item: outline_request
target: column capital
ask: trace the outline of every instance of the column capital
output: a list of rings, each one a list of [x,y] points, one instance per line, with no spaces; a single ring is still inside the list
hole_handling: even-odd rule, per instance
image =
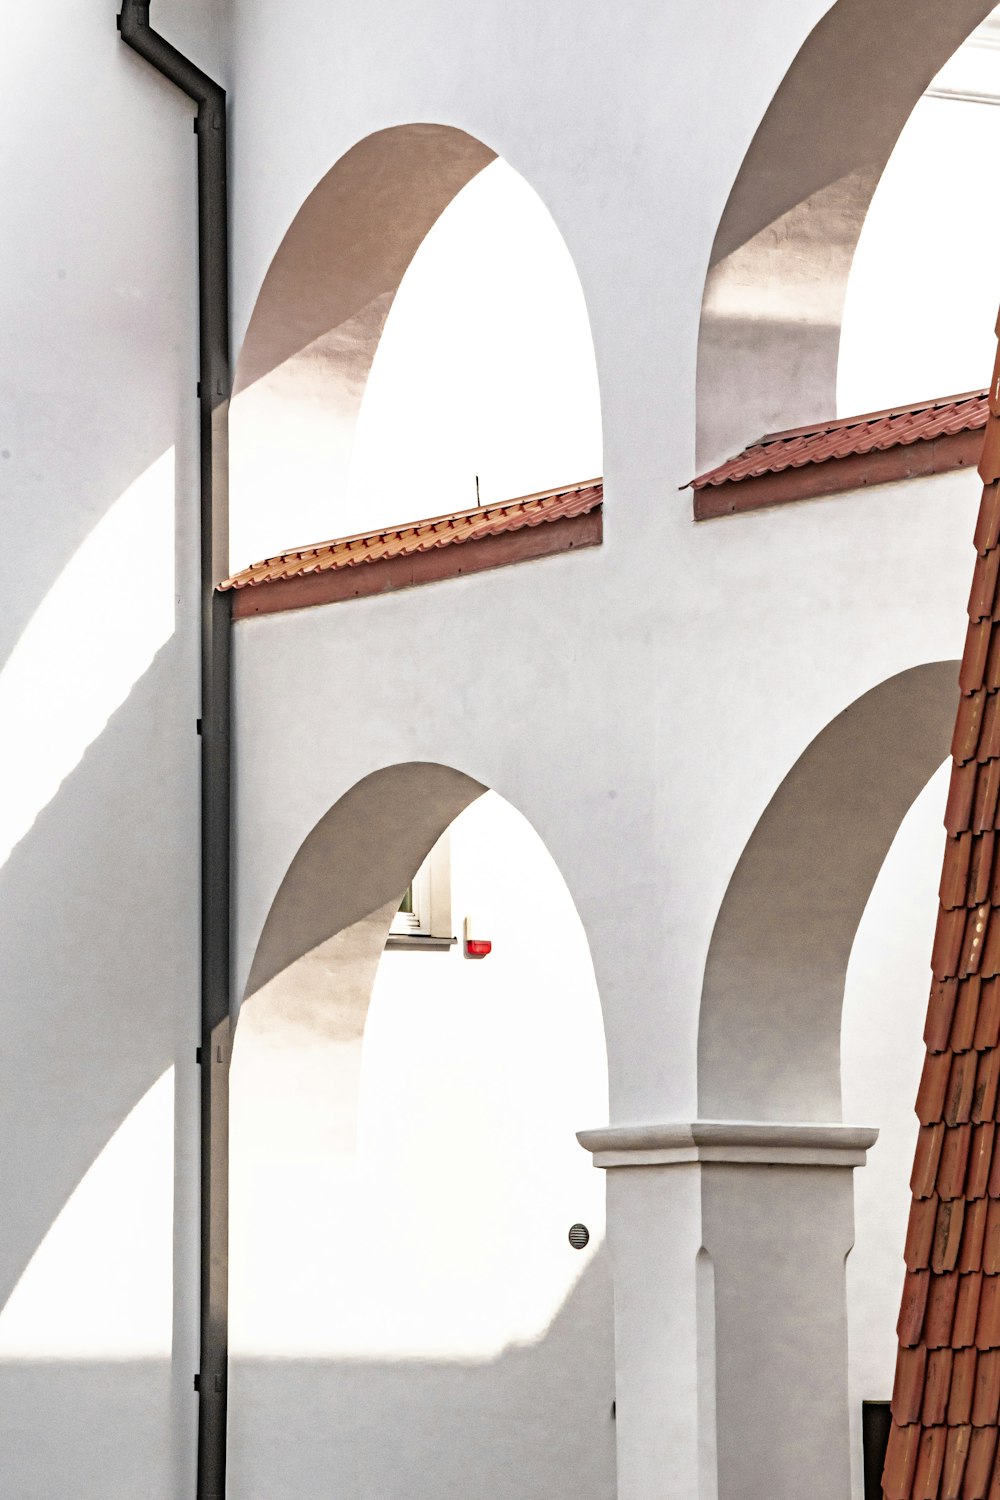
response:
[[[696,1162],[854,1167],[864,1165],[867,1151],[877,1140],[878,1129],[831,1123],[696,1120],[688,1123],[636,1124],[611,1126],[577,1132],[577,1138],[583,1148],[592,1153],[595,1167],[664,1166]]]

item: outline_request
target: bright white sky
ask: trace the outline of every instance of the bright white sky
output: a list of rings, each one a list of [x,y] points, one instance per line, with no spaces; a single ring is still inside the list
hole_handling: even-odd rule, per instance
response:
[[[424,240],[401,283],[377,351],[360,414],[347,496],[331,496],[331,517],[338,534],[476,505],[476,474],[483,503],[594,477],[602,471],[600,408],[594,351],[582,290],[570,253],[542,200],[512,168],[498,159],[477,176],[452,202]]]
[[[1000,54],[994,20],[992,36],[986,28],[957,53],[918,104],[903,131],[874,196],[852,267],[843,319],[838,384],[838,413],[847,415],[983,387],[989,383],[996,347],[994,329],[1000,297],[1000,195],[988,189],[1000,155]],[[997,104],[933,96],[934,88],[996,95]]]
[[[232,415],[231,565],[235,569],[295,546],[476,506],[476,475],[482,504],[595,477],[602,469],[600,409],[595,357],[582,290],[570,253],[542,200],[512,168],[497,160],[471,181],[433,225],[403,277],[383,330],[357,419],[339,410],[334,392],[309,384],[307,367],[289,366],[290,380],[262,382],[235,400]]]

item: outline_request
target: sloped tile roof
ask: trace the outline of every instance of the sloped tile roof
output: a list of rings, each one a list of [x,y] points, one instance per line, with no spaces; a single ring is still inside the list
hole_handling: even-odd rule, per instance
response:
[[[456,545],[471,543],[587,514],[602,506],[604,481],[596,478],[565,489],[546,491],[497,504],[433,517],[398,526],[295,548],[241,570],[218,585],[222,591],[247,589],[317,574],[379,564]]]
[[[953,766],[945,817],[947,835],[925,1032],[926,1056],[916,1104],[919,1131],[911,1182],[912,1200],[904,1254],[905,1278],[898,1326],[899,1347],[883,1488],[886,1500],[999,1500],[1000,1466],[997,1455],[1000,1396],[1000,806],[1000,419],[1000,358],[998,354],[980,471],[985,486],[975,534],[976,558],[968,610],[968,635],[960,673],[960,697],[952,746]],[[986,420],[987,397],[976,398]]]
[[[695,492],[695,517],[701,519],[930,472],[938,472],[973,464],[978,456],[977,445],[987,420],[987,392],[978,391],[902,406],[764,436],[727,461],[696,477],[689,485]]]

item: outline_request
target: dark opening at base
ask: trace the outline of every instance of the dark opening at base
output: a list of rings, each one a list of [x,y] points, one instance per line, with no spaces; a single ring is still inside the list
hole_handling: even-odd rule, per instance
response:
[[[862,1406],[862,1426],[864,1493],[865,1500],[883,1500],[882,1477],[891,1423],[890,1403],[886,1401],[863,1401]]]

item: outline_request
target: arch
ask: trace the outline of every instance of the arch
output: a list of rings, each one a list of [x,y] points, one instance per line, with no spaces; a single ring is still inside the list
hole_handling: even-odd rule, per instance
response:
[[[337,330],[346,330],[316,357],[350,381],[362,380],[377,344],[381,314],[364,312],[394,294],[417,248],[442,211],[474,175],[495,159],[497,153],[458,128],[434,124],[413,124],[376,131],[349,150],[319,182],[293,219],[264,278],[237,362],[233,387],[236,395]]]
[[[603,1236],[603,1183],[578,1148],[574,1132],[607,1084],[600,1010],[588,945],[568,889],[539,838],[516,809],[461,772],[435,763],[409,763],[374,771],[339,799],[301,845],[276,895],[263,931],[234,1037],[231,1101],[230,1493],[270,1493],[290,1480],[304,1494],[329,1485],[350,1490],[357,1466],[385,1468],[387,1492],[439,1493],[456,1464],[456,1432],[475,1432],[475,1443],[459,1451],[476,1492],[512,1497],[525,1483],[555,1494],[566,1472],[588,1500],[603,1500],[613,1489],[614,1439],[606,1414],[614,1394],[612,1296]],[[461,950],[382,953],[391,917],[424,855],[450,825],[457,925],[466,910],[489,924],[495,950],[485,963],[464,960]],[[331,1410],[343,1414],[335,1444],[320,1437],[282,1451],[288,1431],[326,1432]],[[511,1414],[531,1401],[534,1432],[511,1433]],[[583,1255],[567,1242],[574,1221],[593,1231]]]
[[[851,263],[872,195],[904,124],[932,78],[993,7],[993,0],[958,0],[945,8],[930,0],[837,0],[805,40],[755,133],[731,191],[715,237],[703,299],[697,373],[698,468],[709,467],[764,433],[826,419],[836,413],[836,380],[841,317]]]
[[[915,666],[877,685],[838,715],[809,745],[778,787],[739,859],[717,917],[707,959],[701,1005],[698,1058],[700,1115],[705,1118],[837,1121],[841,1115],[840,1064],[841,1012],[847,966],[857,928],[879,871],[906,812],[948,752],[953,723],[958,663],[944,661]]]
[[[359,781],[327,811],[300,846],[275,895],[259,939],[244,994],[244,1001],[309,952],[400,898],[415,872],[443,831],[486,787],[461,772],[435,763],[414,762],[382,768]]]
[[[579,427],[601,434],[596,365],[582,290],[564,240],[538,196],[489,146],[455,127],[420,122],[382,129],[360,141],[332,166],[305,200],[285,234],[263,279],[237,363],[231,412],[231,563],[236,568],[297,545],[475,505],[479,473],[484,475],[483,501],[492,502],[591,476],[593,443],[579,456],[588,472],[564,474],[566,435],[556,435],[573,402],[573,379],[581,380]],[[528,450],[521,465],[508,463],[483,454],[479,421],[507,400],[518,403]],[[423,255],[422,243],[464,188],[493,163],[496,169],[446,216]],[[530,380],[542,381],[546,358],[564,365],[529,399]],[[538,248],[530,275],[519,261],[529,244]],[[539,359],[524,361],[524,343],[539,340]],[[582,375],[589,340],[593,378]],[[502,427],[510,411],[481,421]],[[485,314],[503,291],[493,325]],[[451,409],[478,393],[471,411]],[[565,287],[565,302],[545,293]],[[509,440],[496,453],[517,454]],[[412,265],[404,297],[396,297]],[[541,473],[531,453],[542,450]],[[437,442],[438,424],[449,441]],[[520,377],[509,379],[512,359]]]

